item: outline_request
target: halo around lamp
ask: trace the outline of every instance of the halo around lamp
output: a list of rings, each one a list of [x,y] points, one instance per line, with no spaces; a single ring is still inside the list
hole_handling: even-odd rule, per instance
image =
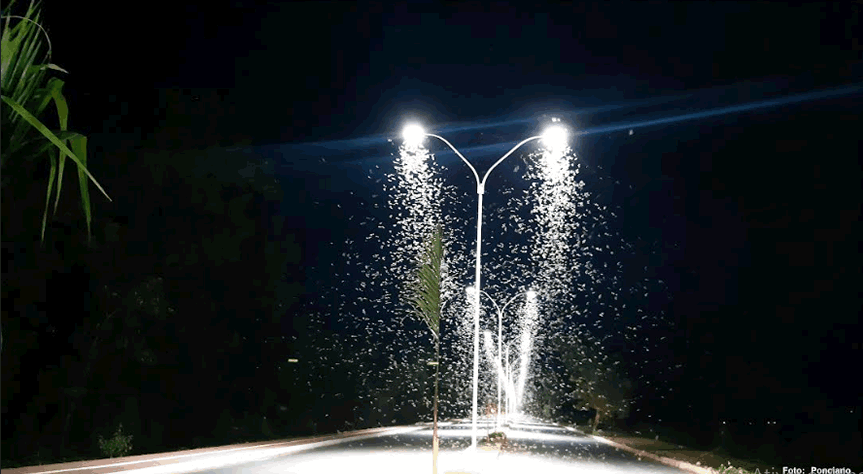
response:
[[[420,125],[415,124],[411,124],[404,127],[403,132],[403,137],[406,145],[411,147],[418,146],[422,143],[425,137],[425,133],[423,129]]]
[[[567,131],[562,125],[553,125],[545,130],[542,136],[542,143],[548,148],[553,151],[562,151],[567,145],[568,136]]]

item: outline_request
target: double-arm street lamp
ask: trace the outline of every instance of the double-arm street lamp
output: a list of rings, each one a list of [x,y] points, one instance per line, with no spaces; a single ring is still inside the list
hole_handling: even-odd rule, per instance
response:
[[[498,374],[496,425],[500,427],[501,397],[501,388],[504,376],[502,345],[502,320],[504,312],[509,304],[524,293],[529,301],[533,301],[537,294],[532,290],[514,295],[501,308],[496,302],[486,291],[480,290],[492,303],[496,309],[498,314],[498,345],[497,356],[498,362],[497,366]],[[467,294],[473,297],[474,287],[466,287]]]
[[[567,130],[559,124],[551,126],[541,135],[528,138],[520,142],[502,157],[496,161],[481,179],[475,168],[450,142],[438,135],[425,132],[420,125],[413,124],[405,127],[403,131],[403,137],[407,146],[412,147],[418,147],[426,137],[434,137],[446,144],[471,170],[476,181],[478,198],[477,215],[476,259],[475,264],[475,288],[481,289],[481,280],[480,276],[481,262],[482,215],[484,190],[486,181],[491,171],[516,150],[526,143],[536,140],[541,140],[545,146],[553,151],[562,150],[567,146]],[[477,445],[477,396],[478,380],[480,292],[474,292],[474,351],[473,374],[472,413],[472,440],[471,447],[475,449]]]

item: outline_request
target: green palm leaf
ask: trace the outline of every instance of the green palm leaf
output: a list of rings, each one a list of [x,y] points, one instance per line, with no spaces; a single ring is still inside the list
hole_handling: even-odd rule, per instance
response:
[[[80,166],[78,170],[79,185],[81,196],[82,207],[85,217],[87,228],[88,242],[91,238],[91,222],[92,218],[91,213],[91,206],[88,187],[88,177]],[[79,156],[83,164],[86,165],[86,157],[87,137],[80,135],[70,140],[73,151]],[[59,196],[59,188],[58,193]],[[56,212],[56,204],[55,209]]]
[[[0,137],[0,167],[15,162],[41,158],[47,153],[50,166],[41,234],[43,242],[48,216],[48,207],[53,197],[55,213],[58,207],[66,158],[71,158],[78,168],[81,201],[88,228],[88,240],[91,236],[91,206],[88,187],[89,181],[93,182],[106,198],[111,199],[86,167],[86,137],[67,130],[69,110],[66,100],[62,93],[63,80],[51,77],[43,87],[47,71],[54,70],[69,74],[60,67],[50,63],[51,43],[46,31],[40,24],[39,3],[32,0],[24,16],[4,15],[5,21],[0,38],[0,97],[4,106],[0,111],[4,132]],[[39,119],[53,101],[58,115],[60,131],[52,131]],[[11,0],[6,6],[8,11],[15,2]],[[43,53],[43,36],[48,45]],[[13,26],[9,26],[13,18],[18,20]]]
[[[441,303],[441,264],[443,259],[442,230],[441,226],[437,226],[429,241],[412,290],[410,300],[413,311],[416,316],[426,323],[435,339],[439,339]]]
[[[64,96],[61,94],[62,81],[53,77],[49,82],[50,98],[54,100],[55,105],[57,109],[61,130],[66,132],[68,123],[68,106]],[[57,191],[55,196],[54,211],[56,215],[57,205],[59,202],[60,194],[62,187],[62,178],[65,165],[66,154],[61,151],[59,160],[58,171]],[[81,162],[81,166],[85,166],[86,157],[78,157]]]
[[[26,104],[33,93],[42,83],[47,65],[38,64],[44,59],[50,58],[51,50],[50,39],[39,23],[40,15],[38,4],[32,0],[24,17],[11,15],[5,17],[6,21],[0,41],[0,51],[2,58],[0,65],[2,72],[2,88],[3,94],[21,104]],[[47,51],[43,54],[41,36],[44,35],[48,43]],[[19,116],[9,116],[13,125],[21,121]],[[14,27],[8,26],[13,18],[18,20]],[[14,0],[7,5],[7,9],[11,9]]]
[[[49,140],[61,151],[70,157],[86,175],[109,200],[110,198],[101,186],[85,167],[79,157],[74,154],[60,139],[34,116],[19,104],[4,96],[0,96],[3,102],[10,106],[45,137]]]
[[[41,232],[40,236],[40,240],[44,241],[44,235],[47,223],[47,215],[54,181],[57,169],[57,165],[56,150],[52,148],[48,150],[50,165],[48,184],[46,194],[46,203],[43,211]]]
[[[437,463],[439,447],[439,439],[437,430],[438,422],[439,380],[440,358],[440,333],[442,264],[443,260],[442,227],[438,224],[427,242],[427,247],[420,264],[416,278],[411,283],[409,300],[414,314],[426,323],[433,336],[435,345],[435,374],[433,418],[433,442],[432,446],[433,458],[433,474],[437,474]]]

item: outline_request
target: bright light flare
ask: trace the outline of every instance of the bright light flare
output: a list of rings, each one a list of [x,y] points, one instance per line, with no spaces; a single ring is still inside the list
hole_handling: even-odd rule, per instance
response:
[[[403,137],[405,144],[409,147],[417,147],[421,145],[425,137],[425,133],[423,129],[420,125],[416,124],[408,124],[403,130]]]
[[[493,337],[491,331],[485,330],[483,333],[484,339],[484,343],[486,351],[486,354],[489,360],[493,363],[497,361],[494,352],[495,345],[493,341]]]
[[[553,125],[546,129],[542,136],[542,141],[544,145],[553,152],[563,151],[568,146],[568,134],[566,129],[561,125]]]

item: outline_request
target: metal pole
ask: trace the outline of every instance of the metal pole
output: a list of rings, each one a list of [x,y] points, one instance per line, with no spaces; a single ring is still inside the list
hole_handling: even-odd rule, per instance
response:
[[[511,411],[511,406],[510,402],[511,396],[510,380],[511,378],[509,358],[509,344],[506,349],[506,381],[507,385],[506,398],[506,408],[507,420],[511,419],[510,418]]]
[[[477,228],[476,249],[474,297],[475,310],[474,319],[474,353],[473,376],[472,411],[472,437],[471,448],[477,448],[477,402],[478,380],[479,340],[480,300],[481,239],[482,223],[482,211],[484,187],[481,182],[477,187],[478,197]]]
[[[499,361],[498,387],[498,391],[497,395],[498,397],[497,412],[496,423],[499,429],[500,423],[501,400],[501,396],[502,372],[503,371],[502,358],[502,311],[498,310],[499,317],[498,334],[498,357]]]

